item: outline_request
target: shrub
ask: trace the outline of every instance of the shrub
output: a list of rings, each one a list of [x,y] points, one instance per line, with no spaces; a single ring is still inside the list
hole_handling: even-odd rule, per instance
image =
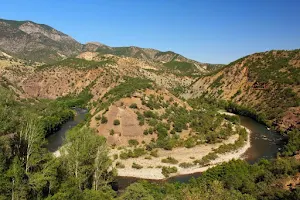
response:
[[[110,134],[112,137],[115,133],[113,129],[110,130]]]
[[[151,160],[153,158],[150,156],[145,156],[145,159]]]
[[[108,121],[107,117],[103,116],[102,115],[101,122],[102,124],[106,124]]]
[[[117,119],[115,119],[113,123],[115,125],[120,125],[120,121]]]
[[[132,166],[132,168],[138,169],[142,169],[143,167],[143,166],[136,163],[133,163]]]
[[[152,150],[150,154],[150,155],[154,157],[158,157],[158,150],[156,149],[157,150]]]
[[[179,166],[183,168],[189,168],[195,165],[192,163],[182,162],[184,163],[180,163]]]
[[[138,157],[146,154],[146,152],[144,148],[135,148],[133,151],[133,156],[131,157]]]
[[[169,157],[166,158],[161,160],[161,162],[166,163],[175,164],[179,163],[177,162],[179,161],[174,158],[169,156]]]
[[[118,154],[114,154],[113,156],[114,160],[118,159]]]
[[[144,113],[144,117],[147,118],[155,118],[153,119],[157,118],[157,116],[154,112],[150,111],[145,111]]]
[[[137,109],[137,104],[136,103],[132,103],[129,107],[133,109]]]
[[[162,167],[162,174],[166,177],[170,177],[168,176],[172,173],[176,173],[178,171],[176,167],[164,167],[166,166]]]
[[[148,129],[144,130],[143,134],[146,135],[148,135],[149,131],[148,133]]]
[[[138,141],[134,139],[132,139],[128,140],[129,147],[130,146],[135,146],[139,145],[139,142]]]
[[[123,152],[121,152],[119,157],[121,158],[119,159],[125,160],[129,158],[129,156],[127,152],[122,151]]]
[[[240,124],[240,120],[239,116],[224,115],[223,115],[225,119],[233,123],[234,124]]]
[[[196,139],[191,137],[189,138],[186,140],[185,139],[184,146],[187,148],[191,148],[195,146],[196,146]]]
[[[194,164],[199,164],[200,166],[204,166],[209,165],[210,161],[214,160],[219,157],[216,155],[218,154],[214,153],[210,152],[210,153],[203,157],[202,158],[201,160],[194,160]]]
[[[101,119],[101,116],[99,115],[95,117],[95,120],[98,121]]]
[[[118,161],[116,164],[116,168],[125,168],[125,165],[122,163]]]
[[[120,159],[136,158],[146,154],[147,153],[144,148],[138,148],[134,149],[132,152],[132,150],[122,151],[120,154]]]

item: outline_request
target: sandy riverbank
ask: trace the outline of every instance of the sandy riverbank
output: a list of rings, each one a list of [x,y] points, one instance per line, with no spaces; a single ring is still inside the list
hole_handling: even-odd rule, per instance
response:
[[[118,176],[129,177],[133,177],[147,179],[153,179],[157,180],[166,178],[161,172],[162,172],[161,166],[177,166],[178,172],[170,175],[170,177],[174,176],[190,174],[206,171],[208,169],[214,166],[223,162],[227,162],[233,159],[243,159],[243,155],[250,146],[250,130],[246,129],[248,133],[248,139],[245,145],[241,148],[235,151],[230,152],[225,154],[218,154],[219,157],[215,160],[211,161],[210,166],[201,167],[198,165],[189,168],[185,168],[179,167],[179,163],[185,162],[190,163],[197,159],[201,159],[202,157],[206,155],[214,149],[218,148],[220,145],[225,144],[234,143],[238,139],[238,135],[233,135],[227,140],[221,143],[213,144],[209,144],[199,145],[195,147],[191,148],[179,147],[181,148],[176,148],[171,151],[160,149],[159,148],[158,153],[159,157],[155,158],[153,156],[151,160],[145,159],[145,155],[138,158],[132,158],[125,160],[118,159],[113,162],[115,163],[118,161],[125,165],[126,168],[118,169]],[[174,164],[162,163],[161,159],[169,157],[170,156],[178,160],[178,164]],[[132,163],[136,163],[144,167],[141,169],[136,169],[132,168]],[[120,152],[114,149],[111,151],[111,155],[115,154]],[[160,168],[156,167],[160,166]]]

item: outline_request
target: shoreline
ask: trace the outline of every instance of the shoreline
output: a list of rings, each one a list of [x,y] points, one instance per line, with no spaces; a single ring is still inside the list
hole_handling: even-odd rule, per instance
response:
[[[251,132],[250,130],[243,126],[246,130],[248,134],[248,136],[246,144],[242,147],[234,151],[223,154],[218,154],[219,157],[216,159],[211,161],[209,165],[204,167],[195,166],[188,168],[183,168],[178,166],[178,164],[174,165],[171,164],[159,163],[162,166],[176,166],[178,170],[178,172],[170,174],[169,177],[165,177],[162,173],[161,174],[162,170],[161,168],[151,168],[133,169],[130,167],[123,168],[119,169],[117,169],[118,173],[118,177],[123,177],[144,179],[151,180],[166,180],[172,177],[180,176],[185,175],[199,173],[203,172],[215,166],[224,162],[227,162],[233,159],[245,159],[244,155],[245,153],[251,146],[250,136]],[[197,148],[191,148],[191,150],[193,150],[194,155],[203,154],[200,147]],[[176,151],[180,151],[180,147],[176,149],[172,150],[172,152],[174,156],[176,155]],[[204,145],[202,148],[209,146],[210,145]],[[131,159],[135,161],[138,159]],[[159,159],[160,159],[164,157],[159,157]],[[141,160],[143,159],[141,158],[137,158]],[[124,162],[126,162],[126,161],[122,160]],[[151,161],[154,162],[156,161]],[[129,161],[127,160],[130,163]]]

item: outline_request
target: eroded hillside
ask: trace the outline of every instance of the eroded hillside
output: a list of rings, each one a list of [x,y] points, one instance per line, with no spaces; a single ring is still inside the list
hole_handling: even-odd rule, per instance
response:
[[[200,78],[192,84],[189,93],[183,95],[187,98],[191,98],[203,95],[210,96],[221,99],[225,99],[255,110],[268,123],[277,127],[282,130],[292,129],[300,127],[300,81],[299,77],[300,71],[300,50],[292,51],[272,51],[261,53],[257,53],[240,59],[230,64],[222,69],[210,75]]]

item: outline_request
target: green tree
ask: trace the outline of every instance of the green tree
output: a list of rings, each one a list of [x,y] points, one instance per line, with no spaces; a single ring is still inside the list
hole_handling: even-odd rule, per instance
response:
[[[150,193],[143,185],[143,184],[138,183],[134,183],[132,184],[126,188],[125,192],[120,196],[120,200],[154,200],[153,196]]]
[[[41,147],[45,144],[45,142],[44,133],[42,125],[37,121],[36,117],[30,117],[24,124],[19,134],[20,140],[20,146],[24,145],[25,147],[24,152],[25,150],[25,172],[28,173],[32,171],[34,167],[38,167],[42,160],[43,161],[45,157],[44,156],[46,152],[44,148]]]
[[[69,177],[75,177],[75,180],[79,189],[82,190],[87,187],[90,179],[92,179],[93,189],[98,190],[99,186],[105,185],[112,180],[112,176],[108,169],[110,166],[111,162],[107,155],[107,151],[106,142],[105,138],[96,135],[93,129],[85,127],[81,128],[76,128],[71,130],[67,135],[66,144],[62,151],[63,157],[63,162],[65,162],[66,170]]]

